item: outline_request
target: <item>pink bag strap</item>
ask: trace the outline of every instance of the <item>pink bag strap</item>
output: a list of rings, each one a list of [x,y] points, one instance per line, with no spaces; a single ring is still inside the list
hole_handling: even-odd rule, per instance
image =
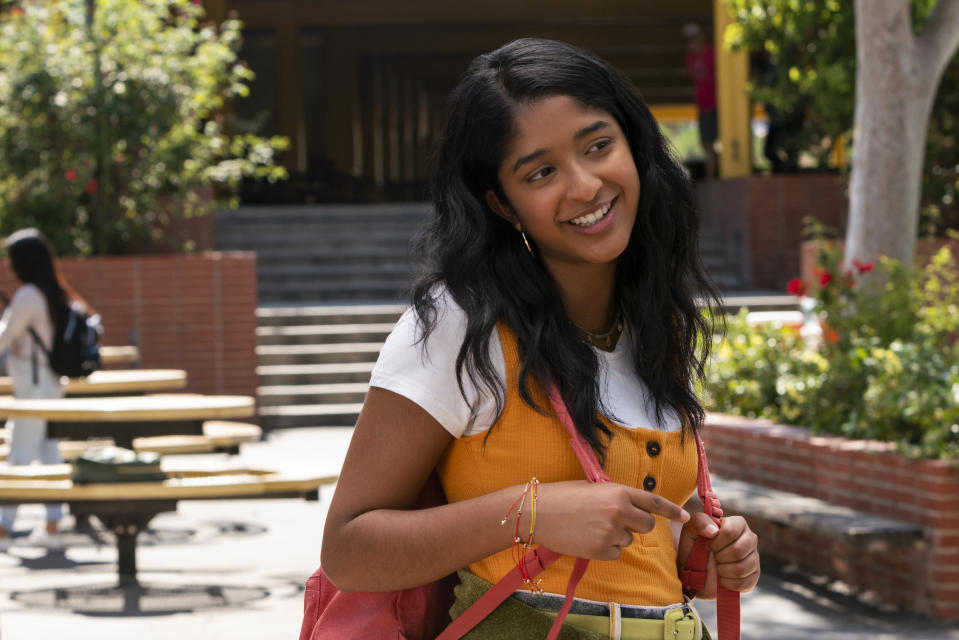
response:
[[[524,578],[518,567],[514,568],[487,591],[462,614],[457,617],[435,640],[457,640],[474,628],[488,616],[514,592],[524,584]],[[535,577],[562,556],[555,552],[540,546],[526,554],[523,559],[526,569],[531,577]]]
[[[740,613],[741,607],[740,594],[717,583],[717,624],[718,640],[740,640]],[[707,538],[699,536],[695,542],[690,554],[680,572],[680,579],[684,587],[684,593],[692,599],[705,585],[709,551]],[[697,491],[704,508],[704,512],[709,515],[717,526],[721,527],[723,512],[719,501],[712,488],[706,457],[705,447],[698,432],[696,438],[698,465]]]
[[[457,640],[476,626],[489,615],[514,592],[525,583],[522,574],[517,566],[494,585],[441,633],[436,640]],[[610,482],[600,466],[593,450],[575,428],[560,394],[553,384],[549,384],[546,390],[557,415],[570,436],[570,443],[590,482]],[[554,621],[547,640],[556,640],[573,602],[575,590],[584,574],[589,563],[587,559],[577,558],[567,585],[565,601]],[[533,578],[563,556],[543,546],[526,553],[522,560],[529,575]]]

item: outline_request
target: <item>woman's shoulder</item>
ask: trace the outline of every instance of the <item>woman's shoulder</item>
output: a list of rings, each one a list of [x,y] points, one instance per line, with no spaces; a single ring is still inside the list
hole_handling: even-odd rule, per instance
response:
[[[455,346],[454,357],[465,337],[467,324],[467,316],[463,309],[458,305],[445,287],[437,287],[432,293],[432,307],[419,310],[412,305],[405,311],[395,326],[388,340],[392,347],[418,348],[426,353],[438,349],[444,352]]]
[[[462,377],[464,388],[460,387],[457,362],[458,355],[466,337],[467,319],[466,314],[445,290],[437,290],[433,297],[434,305],[424,324],[414,307],[406,310],[383,345],[371,375],[370,385],[383,388],[408,398],[428,412],[455,437],[463,436],[470,421],[471,404],[479,393],[468,376]],[[480,401],[478,415],[485,416],[489,412],[485,398]]]
[[[17,306],[46,308],[46,300],[44,295],[40,288],[31,283],[27,283],[18,287],[11,298],[11,305]]]

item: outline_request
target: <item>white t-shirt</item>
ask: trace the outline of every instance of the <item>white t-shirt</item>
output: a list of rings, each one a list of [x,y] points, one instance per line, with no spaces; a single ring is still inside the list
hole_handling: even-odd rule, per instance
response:
[[[15,357],[28,358],[36,350],[41,362],[46,363],[46,357],[42,349],[38,348],[29,330],[32,326],[44,345],[48,348],[52,345],[54,329],[49,315],[47,302],[41,290],[33,284],[24,284],[15,291],[0,319],[0,354],[9,348]]]
[[[445,292],[437,301],[437,325],[425,346],[418,340],[422,334],[412,307],[404,313],[385,342],[372,373],[370,385],[392,391],[409,399],[425,410],[456,438],[485,432],[497,418],[495,400],[484,388],[481,394],[464,375],[465,399],[459,388],[456,373],[456,358],[466,332],[466,314]],[[629,332],[625,331],[619,340],[614,351],[608,352],[596,349],[600,362],[600,388],[603,404],[619,423],[629,428],[643,428],[673,431],[680,428],[681,423],[674,411],[664,411],[663,423],[656,422],[653,402],[645,403],[646,388],[636,375],[632,363]],[[501,381],[505,381],[505,362],[498,333],[494,330],[489,345],[491,361]],[[480,396],[477,418],[468,433],[470,402]]]

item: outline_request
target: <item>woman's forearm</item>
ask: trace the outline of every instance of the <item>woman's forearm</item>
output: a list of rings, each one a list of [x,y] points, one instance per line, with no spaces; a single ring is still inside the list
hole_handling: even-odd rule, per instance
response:
[[[412,510],[378,509],[361,514],[340,525],[328,526],[324,534],[322,561],[325,573],[338,588],[348,591],[378,591],[403,589],[421,585],[441,578],[475,561],[507,548],[511,544],[516,526],[515,517],[510,517],[505,526],[500,524],[510,505],[523,491],[522,485],[497,491],[477,498],[431,508]],[[523,515],[521,530],[528,531],[527,513]]]

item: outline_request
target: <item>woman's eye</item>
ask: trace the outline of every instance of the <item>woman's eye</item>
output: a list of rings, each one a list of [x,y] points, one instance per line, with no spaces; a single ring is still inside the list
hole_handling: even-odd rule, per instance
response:
[[[603,150],[611,144],[612,144],[612,140],[608,139],[604,139],[596,142],[587,149],[587,153],[589,153]]]
[[[543,179],[551,174],[555,170],[551,167],[545,167],[538,170],[529,176],[527,180],[528,182],[532,182]]]

